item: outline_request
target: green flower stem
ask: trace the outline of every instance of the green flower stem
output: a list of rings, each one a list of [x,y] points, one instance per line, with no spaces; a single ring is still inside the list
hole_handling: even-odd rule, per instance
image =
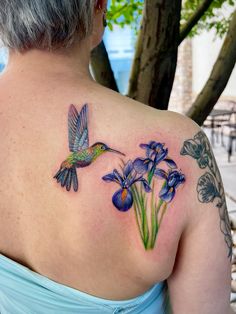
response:
[[[164,215],[167,209],[167,202],[162,201],[162,202],[161,206],[163,203],[161,215],[159,222],[159,227],[161,225]]]
[[[140,196],[141,203],[140,201],[142,216],[142,227],[144,235],[144,238],[145,246],[146,248],[148,243],[149,237],[149,230],[147,218],[146,212],[147,204],[145,194],[141,192],[141,187],[140,190],[141,198]]]
[[[141,226],[141,215],[140,210],[138,205],[138,201],[135,189],[132,187],[131,189],[134,201],[134,208],[136,221],[138,226],[140,235],[142,239],[142,241],[144,241],[144,237]]]
[[[148,174],[148,179],[147,177],[148,181],[147,179],[149,186],[151,183],[152,179],[154,175],[154,169],[151,169],[150,173],[149,171]]]
[[[145,248],[147,248],[147,245],[149,237],[149,230],[146,212],[146,207],[147,203],[146,201],[145,194],[138,190],[137,186],[134,184],[132,188],[134,192],[136,205],[137,209],[138,209],[137,212],[139,216],[141,221],[141,225],[139,228],[140,232],[143,242]]]
[[[132,193],[134,202],[134,206],[135,216],[139,231],[143,244],[146,250],[154,248],[158,232],[164,216],[165,212],[166,212],[168,203],[161,199],[160,198],[157,205],[155,201],[154,181],[152,185],[151,200],[151,217],[150,221],[151,225],[149,231],[149,225],[147,217],[147,198],[145,193],[142,189],[142,186],[138,187],[135,183],[131,188]],[[158,215],[161,210],[161,215],[158,223]],[[163,182],[162,188],[164,188],[167,182]],[[150,176],[149,178],[153,179]]]
[[[154,181],[152,186],[151,203],[151,235],[149,243],[148,248],[153,248],[155,244],[156,238],[158,231],[158,224],[157,217],[156,212],[157,214],[156,208],[156,204],[154,202]]]
[[[164,200],[160,199],[159,198],[159,202],[158,205],[156,209],[157,213],[157,217],[159,212],[160,211],[162,206],[163,206],[163,207],[160,219],[158,225],[159,223],[159,229],[162,221],[162,220],[167,208],[167,204]],[[165,181],[163,184],[161,189],[162,189],[166,186],[167,182]]]
[[[161,199],[159,199],[159,201],[157,205],[152,203],[151,206],[151,220],[152,224],[151,233],[152,231],[151,239],[147,248],[148,249],[153,249],[155,245],[157,235],[165,213],[167,209],[167,203]],[[159,222],[158,221],[158,215],[160,211],[161,210],[162,210],[161,215]]]
[[[144,191],[142,191],[142,187],[138,188],[138,187],[135,183],[131,188],[134,201],[134,208],[136,220],[141,238],[144,246],[146,250],[154,248],[158,231],[163,219],[165,213],[167,209],[167,204],[164,200],[160,199],[157,206],[155,200],[154,181],[152,185],[151,200],[151,221],[150,219],[151,227],[149,232],[149,226],[147,216],[147,200],[146,195]],[[158,215],[161,210],[161,217],[158,223]],[[163,182],[162,189],[166,184],[166,182]]]
[[[136,202],[135,198],[134,201],[134,206],[135,216],[139,231],[142,241],[144,241],[144,238],[140,222],[139,220],[140,216],[138,214]]]
[[[141,217],[141,211],[139,207],[138,208],[139,201],[139,197],[137,189],[135,185],[131,187],[132,194],[135,202],[137,206],[137,212],[140,217]]]

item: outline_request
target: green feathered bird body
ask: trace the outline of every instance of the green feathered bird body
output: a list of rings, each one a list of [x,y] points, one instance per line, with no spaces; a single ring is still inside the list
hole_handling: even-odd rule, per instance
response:
[[[66,167],[68,168],[74,166],[77,168],[80,168],[88,166],[94,161],[95,161],[97,157],[98,157],[106,151],[103,149],[102,148],[102,144],[98,143],[86,149],[82,150],[78,152],[72,152],[66,159],[62,164],[62,167]]]

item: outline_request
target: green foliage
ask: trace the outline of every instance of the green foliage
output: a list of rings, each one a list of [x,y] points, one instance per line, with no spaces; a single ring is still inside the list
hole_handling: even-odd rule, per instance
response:
[[[200,33],[201,31],[214,29],[217,36],[223,36],[228,29],[229,23],[231,19],[232,14],[227,14],[230,7],[232,12],[234,7],[236,7],[236,0],[213,0],[212,4],[195,27],[191,30],[190,37]],[[142,12],[145,0],[111,0],[110,5],[108,9],[107,16],[107,20],[109,29],[112,30],[114,24],[124,27],[125,25],[129,25],[135,30],[136,34],[140,25],[140,19]],[[185,0],[183,2],[181,16],[181,25],[184,25],[197,9],[203,0]]]
[[[198,23],[192,30],[189,35],[192,37],[193,36],[200,33],[204,30],[208,31],[212,29],[215,30],[216,35],[221,37],[227,32],[232,15],[228,12],[233,10],[236,6],[236,0],[213,0],[213,1],[209,8],[202,17]],[[181,25],[184,25],[196,10],[203,0],[187,0],[183,2],[181,14]]]
[[[140,22],[140,18],[142,14],[143,6],[143,1],[135,0],[111,0],[111,1],[107,14],[107,21],[109,29],[112,30],[114,24],[118,25],[123,28],[125,25],[129,25],[137,32]]]

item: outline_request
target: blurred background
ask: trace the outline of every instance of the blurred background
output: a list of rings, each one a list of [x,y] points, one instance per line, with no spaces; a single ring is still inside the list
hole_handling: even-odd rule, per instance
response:
[[[235,66],[236,56],[236,1],[230,0],[165,0],[161,1],[153,0],[131,1],[117,0],[108,0],[107,25],[102,43],[91,52],[91,71],[95,79],[100,83],[127,96],[131,97],[158,109],[167,109],[185,114],[202,126],[211,143],[222,175],[228,208],[232,222],[232,233],[236,226],[236,173],[236,70]],[[0,50],[0,73],[7,66],[8,52],[3,46]],[[232,306],[236,297],[236,283],[232,280]],[[232,270],[232,278],[236,280],[236,259],[234,255]]]

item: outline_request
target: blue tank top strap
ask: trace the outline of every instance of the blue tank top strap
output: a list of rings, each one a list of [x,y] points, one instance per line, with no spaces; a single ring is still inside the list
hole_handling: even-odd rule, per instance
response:
[[[98,313],[109,313],[113,314],[118,313],[131,313],[135,314],[139,313],[146,314],[165,314],[166,284],[165,282],[158,283],[142,295],[131,299],[119,301],[108,300],[94,296],[65,285],[59,283],[31,270],[27,267],[1,254],[0,255],[0,314],[8,314],[12,313],[17,314],[51,314],[56,313],[60,314],[73,313],[93,314]]]

